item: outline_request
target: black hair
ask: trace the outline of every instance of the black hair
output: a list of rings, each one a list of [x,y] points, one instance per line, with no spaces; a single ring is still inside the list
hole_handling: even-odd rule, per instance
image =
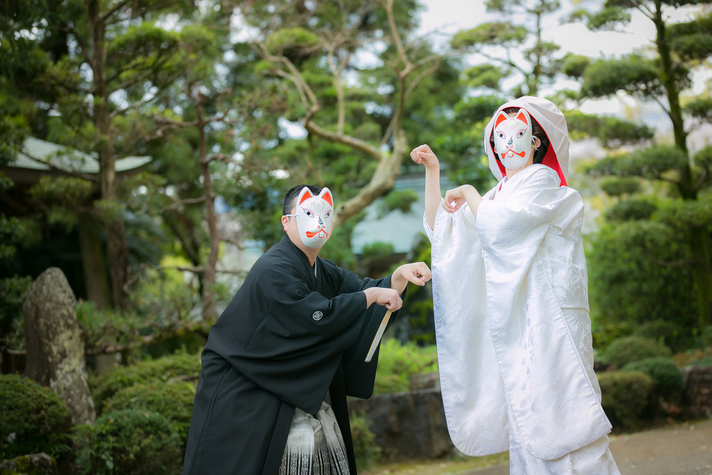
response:
[[[532,135],[538,138],[541,142],[540,148],[534,150],[533,163],[538,164],[542,163],[550,145],[548,137],[543,129],[537,121],[530,115],[532,122]],[[515,113],[519,111],[520,107],[508,107],[502,110],[505,114]],[[491,148],[494,152],[494,129],[489,138]],[[497,153],[494,153],[495,158],[500,161]]]
[[[285,194],[282,207],[283,215],[290,214],[293,207],[294,207],[295,201],[301,191],[306,186],[314,196],[318,195],[322,189],[317,186],[312,185],[301,184],[293,187]]]

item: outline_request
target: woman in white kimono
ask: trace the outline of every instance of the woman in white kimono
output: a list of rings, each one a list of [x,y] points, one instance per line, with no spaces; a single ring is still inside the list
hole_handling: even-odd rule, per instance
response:
[[[449,433],[456,447],[467,455],[480,456],[509,450],[511,474],[620,474],[607,445],[611,426],[600,404],[600,389],[594,372],[585,258],[580,238],[584,206],[578,192],[566,186],[569,142],[565,117],[550,101],[534,97],[525,97],[503,104],[486,127],[484,141],[492,172],[501,181],[483,197],[469,184],[448,191],[441,200],[438,159],[426,144],[411,151],[412,160],[426,167],[424,226],[432,244],[433,293],[438,354],[442,392]]]

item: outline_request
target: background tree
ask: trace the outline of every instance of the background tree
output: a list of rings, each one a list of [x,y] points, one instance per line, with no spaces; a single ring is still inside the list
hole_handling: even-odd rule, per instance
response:
[[[297,139],[284,135],[265,153],[277,158],[283,170],[288,170],[291,182],[311,181],[331,187],[338,197],[336,216],[340,226],[390,189],[401,168],[403,158],[409,150],[408,121],[418,121],[421,130],[432,124],[431,120],[458,99],[459,88],[449,91],[443,86],[447,83],[457,85],[457,74],[442,56],[432,52],[427,44],[412,37],[418,5],[415,1],[372,0],[363,2],[334,2],[264,1],[241,4],[245,21],[261,30],[253,44],[262,62],[256,67],[263,72],[265,82],[280,85],[277,90],[286,103],[285,120],[300,123],[308,133],[304,139]],[[443,100],[439,106],[433,105],[432,90]],[[419,133],[422,141],[422,131],[411,130],[412,137]],[[427,112],[425,104],[434,106]]]
[[[488,12],[511,18],[525,18],[521,24],[516,24],[509,20],[485,22],[471,29],[459,31],[453,38],[450,45],[454,48],[464,48],[486,58],[487,62],[473,67],[466,72],[471,87],[500,90],[502,80],[511,77],[519,77],[521,82],[512,89],[511,93],[516,97],[527,95],[538,96],[543,85],[551,85],[561,73],[565,62],[569,68],[579,60],[579,56],[569,54],[565,58],[558,52],[561,48],[557,43],[543,41],[544,20],[561,9],[559,0],[489,0],[485,3]]]
[[[125,286],[129,273],[129,255],[121,204],[119,200],[115,166],[116,150],[124,137],[117,121],[129,111],[146,106],[175,81],[190,60],[180,48],[182,32],[167,27],[171,14],[188,15],[196,8],[190,0],[168,0],[159,2],[118,0],[109,2],[73,0],[59,4],[37,0],[30,2],[5,2],[3,39],[9,42],[13,37],[28,37],[23,49],[37,59],[33,65],[36,73],[23,86],[25,93],[39,99],[44,91],[49,90],[54,96],[48,107],[56,115],[61,115],[61,120],[48,120],[48,138],[85,151],[95,151],[100,164],[99,182],[102,200],[95,205],[104,213],[113,302],[118,309],[125,306]],[[22,32],[33,31],[29,36]]]
[[[590,98],[609,96],[623,90],[634,98],[656,101],[667,114],[672,124],[675,147],[658,146],[603,160],[591,169],[593,174],[623,177],[636,177],[645,181],[666,184],[662,189],[669,199],[655,203],[657,211],[629,226],[637,226],[639,236],[649,235],[647,217],[659,227],[660,236],[668,236],[671,241],[658,241],[657,250],[653,250],[653,242],[648,245],[648,255],[662,265],[688,267],[693,278],[698,319],[700,331],[712,322],[712,263],[710,259],[710,226],[712,222],[708,191],[710,184],[710,149],[701,150],[692,156],[688,153],[687,134],[680,95],[691,85],[691,70],[712,55],[712,15],[702,8],[692,20],[671,24],[667,18],[670,10],[691,5],[704,5],[710,2],[619,1],[607,0],[602,10],[594,14],[587,14],[590,28],[614,28],[630,20],[629,10],[635,9],[641,12],[656,26],[656,36],[650,56],[636,53],[617,59],[598,59],[583,69],[581,96]],[[688,110],[702,119],[706,114],[700,101],[692,101]],[[671,249],[679,249],[673,262],[661,259]],[[683,240],[687,245],[684,251],[672,241]]]

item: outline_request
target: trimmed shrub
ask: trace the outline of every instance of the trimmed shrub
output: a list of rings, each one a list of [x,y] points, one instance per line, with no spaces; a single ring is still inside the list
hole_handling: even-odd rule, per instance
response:
[[[411,376],[416,374],[437,372],[437,356],[435,346],[419,347],[413,342],[402,345],[395,337],[382,342],[379,354],[378,369],[375,380],[374,394],[401,392],[409,390]]]
[[[76,442],[79,446],[77,453],[77,463],[82,474],[103,475],[147,475],[180,473],[183,461],[180,438],[167,418],[159,414],[145,411],[127,409],[103,414],[94,425],[82,425],[77,428]]]
[[[176,377],[185,376],[197,376],[201,369],[200,355],[192,355],[183,353],[165,357],[150,361],[141,362],[135,365],[116,369],[106,376],[92,381],[92,394],[96,409],[102,414],[105,402],[120,390],[138,384],[146,384],[158,379],[164,382]]]
[[[15,374],[0,375],[0,460],[11,459],[21,455],[44,452],[54,456],[68,449],[65,430],[68,426],[68,409],[59,396],[32,380]]]
[[[133,409],[154,412],[162,415],[174,423],[174,427],[184,444],[186,443],[191,421],[196,388],[192,385],[184,382],[166,383],[158,380],[151,383],[139,384],[121,390],[104,403],[106,413],[127,409]]]
[[[630,430],[638,428],[642,422],[642,416],[649,405],[652,389],[654,385],[653,379],[645,373],[632,371],[628,372],[608,372],[597,374],[602,393],[602,405],[604,410],[615,429]]]
[[[655,395],[661,397],[667,401],[672,401],[678,398],[684,386],[684,378],[682,372],[671,358],[667,357],[653,357],[630,363],[624,366],[620,371],[637,371],[642,372],[651,377],[654,382],[654,389]]]
[[[671,356],[671,350],[660,343],[641,337],[631,336],[618,339],[612,342],[600,357],[600,361],[606,364],[615,366],[620,368],[631,362],[638,361],[648,358],[660,356]]]
[[[352,414],[350,418],[351,433],[353,442],[356,464],[359,471],[363,471],[372,467],[380,460],[382,448],[375,443],[375,436],[370,430],[370,423],[364,416],[356,416]]]
[[[691,338],[677,325],[671,322],[659,320],[644,323],[633,332],[633,336],[636,336],[656,341],[669,347],[675,352],[684,350],[685,348],[689,347]]]

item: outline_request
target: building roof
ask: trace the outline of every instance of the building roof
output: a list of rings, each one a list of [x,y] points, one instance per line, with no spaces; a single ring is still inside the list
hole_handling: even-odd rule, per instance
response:
[[[392,243],[395,253],[406,253],[411,250],[418,235],[425,232],[423,226],[425,177],[423,173],[409,175],[399,176],[394,183],[393,190],[397,191],[408,190],[415,191],[420,198],[411,205],[411,212],[404,213],[399,210],[394,210],[382,217],[379,208],[383,197],[376,200],[366,208],[366,217],[355,226],[352,236],[352,247],[354,254],[361,255],[365,246],[378,242]],[[452,187],[444,173],[441,177],[441,187],[443,191]]]
[[[24,141],[14,161],[7,167],[40,170],[51,170],[55,168],[69,172],[89,174],[99,174],[99,163],[94,154],[89,154],[63,146],[28,136]],[[153,159],[149,156],[130,156],[115,160],[115,169],[118,173],[134,169],[144,165]]]

